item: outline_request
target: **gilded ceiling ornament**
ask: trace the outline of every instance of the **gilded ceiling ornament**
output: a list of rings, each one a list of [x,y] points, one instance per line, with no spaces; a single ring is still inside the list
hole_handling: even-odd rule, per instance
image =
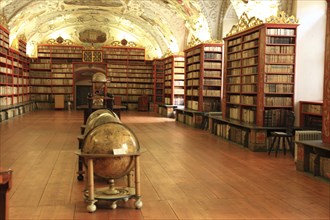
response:
[[[69,45],[73,45],[73,42],[71,40],[62,38],[60,35],[58,38],[54,39],[50,39],[46,42],[49,44],[54,44]]]
[[[0,25],[6,28],[7,30],[8,28],[8,21],[5,15],[3,14],[1,14],[0,17]]]
[[[27,38],[26,38],[25,34],[22,34],[18,36],[18,39],[23,40],[21,41],[27,42]]]
[[[131,41],[127,41],[126,39],[122,39],[121,41],[115,41],[111,42],[111,45],[114,46],[122,46],[133,47],[137,47],[137,44]]]
[[[248,17],[246,13],[244,12],[240,18],[238,23],[232,27],[232,28],[228,34],[225,36],[230,36],[232,35],[243,31],[261,24],[263,24],[263,21],[255,17],[249,18]]]
[[[173,52],[169,49],[163,54],[162,58],[165,58],[169,56],[173,55]]]
[[[280,12],[276,15],[278,16],[270,16],[270,17],[266,19],[266,23],[284,24],[298,24],[299,20],[292,15],[293,16],[289,16],[283,11]]]
[[[193,36],[191,40],[188,44],[186,48],[190,48],[197,45],[204,43],[215,44],[217,43],[222,44],[223,42],[223,40],[214,39],[210,39],[208,40],[202,41],[198,38],[194,36]]]
[[[197,45],[202,43],[202,41],[200,39],[193,35],[190,41],[187,46],[187,48],[190,48]]]

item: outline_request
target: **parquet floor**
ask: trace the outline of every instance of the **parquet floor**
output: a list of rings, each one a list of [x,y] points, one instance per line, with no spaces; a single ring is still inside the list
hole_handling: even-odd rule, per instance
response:
[[[0,123],[0,166],[14,169],[13,186],[10,192],[9,215],[10,219],[59,219],[99,220],[115,219],[184,220],[199,219],[203,220],[220,219],[330,219],[330,187],[329,182],[306,173],[296,171],[294,161],[290,155],[285,156],[281,153],[277,158],[264,152],[252,152],[240,146],[228,142],[205,131],[189,127],[170,119],[156,116],[152,113],[127,111],[122,113],[122,122],[129,126],[136,134],[141,145],[145,150],[141,157],[141,182],[143,207],[139,210],[134,209],[132,201],[122,204],[115,210],[99,207],[95,213],[87,213],[83,197],[84,182],[79,182],[76,177],[77,165],[77,157],[74,153],[78,145],[77,137],[82,123],[82,111],[35,111]]]

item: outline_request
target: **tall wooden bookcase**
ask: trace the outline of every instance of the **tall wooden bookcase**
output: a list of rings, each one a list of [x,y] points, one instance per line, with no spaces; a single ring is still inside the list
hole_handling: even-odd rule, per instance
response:
[[[180,55],[171,55],[163,59],[164,61],[164,104],[167,105],[184,105],[184,56]]]
[[[242,15],[237,25],[234,25],[230,32],[224,40],[225,45],[222,107],[222,117],[216,117],[210,116],[210,127],[211,132],[224,138],[243,145],[254,151],[266,151],[269,140],[268,135],[273,129],[285,129],[284,124],[285,119],[283,112],[294,110],[295,63],[297,30],[297,20],[292,16],[289,17],[282,12],[276,16],[271,16],[264,22],[254,17],[250,19],[246,14]]]
[[[154,88],[153,97],[154,110],[157,112],[158,106],[159,104],[163,104],[164,102],[164,61],[161,59],[154,59],[153,62],[153,83],[154,81],[153,88]]]
[[[152,61],[145,61],[145,48],[123,47],[113,47],[104,47],[102,48],[104,55],[104,60],[107,64],[108,71],[108,76],[110,80],[110,83],[108,87],[108,91],[115,96],[121,96],[122,102],[128,106],[128,109],[138,109],[139,98],[142,96],[147,96],[151,98],[153,94],[153,66]]]
[[[55,95],[64,95],[66,101],[64,102],[73,101],[73,94],[74,90],[73,83],[73,62],[82,62],[82,46],[51,45],[38,45],[38,58],[34,59],[31,59],[30,66],[30,82],[31,90],[30,88],[31,99],[39,103],[39,107],[50,108],[54,101]]]
[[[28,62],[26,54],[26,42],[20,39],[16,41],[18,42],[17,48],[11,48],[9,45],[9,32],[5,27],[0,26],[0,106],[11,106],[26,102],[30,100],[29,93],[29,89]]]
[[[280,117],[282,110],[294,110],[294,104],[295,57],[296,49],[297,24],[277,24],[268,23],[261,24],[225,38],[225,52],[226,50],[224,77],[225,78],[223,100],[223,118],[228,119],[233,119],[258,126],[272,127],[281,126]]]
[[[222,44],[217,44],[200,44],[193,47],[185,50],[185,104],[184,102],[185,108],[203,112],[219,112],[221,105],[222,70]]]

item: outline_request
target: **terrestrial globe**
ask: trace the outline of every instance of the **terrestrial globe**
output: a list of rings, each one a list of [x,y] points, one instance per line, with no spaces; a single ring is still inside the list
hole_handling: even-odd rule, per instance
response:
[[[107,179],[117,179],[122,177],[128,174],[132,169],[134,165],[134,159],[132,155],[139,153],[140,149],[139,143],[137,138],[133,132],[125,125],[121,123],[117,122],[110,122],[103,124],[99,125],[88,132],[88,133],[85,137],[83,146],[81,151],[85,154],[97,155],[100,156],[93,159],[94,175]],[[118,154],[116,153],[121,152]]]

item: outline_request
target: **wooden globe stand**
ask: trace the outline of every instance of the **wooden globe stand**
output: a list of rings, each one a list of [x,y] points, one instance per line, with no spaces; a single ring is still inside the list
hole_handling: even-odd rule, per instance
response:
[[[139,209],[142,208],[143,204],[141,200],[140,175],[140,153],[128,154],[119,155],[107,154],[85,154],[77,150],[76,154],[86,160],[87,171],[87,175],[86,190],[84,194],[85,200],[87,203],[87,211],[92,213],[96,211],[97,208],[95,204],[98,200],[110,201],[112,202],[110,206],[113,210],[117,208],[117,202],[121,200],[126,202],[130,199],[135,199],[135,208]],[[95,189],[94,182],[94,172],[93,159],[106,158],[125,157],[130,156],[134,160],[134,164],[133,168],[128,175],[127,186],[121,187],[115,187],[113,178],[109,180],[109,186]],[[134,185],[133,183],[132,176],[134,176]],[[130,175],[132,171],[134,175]]]

